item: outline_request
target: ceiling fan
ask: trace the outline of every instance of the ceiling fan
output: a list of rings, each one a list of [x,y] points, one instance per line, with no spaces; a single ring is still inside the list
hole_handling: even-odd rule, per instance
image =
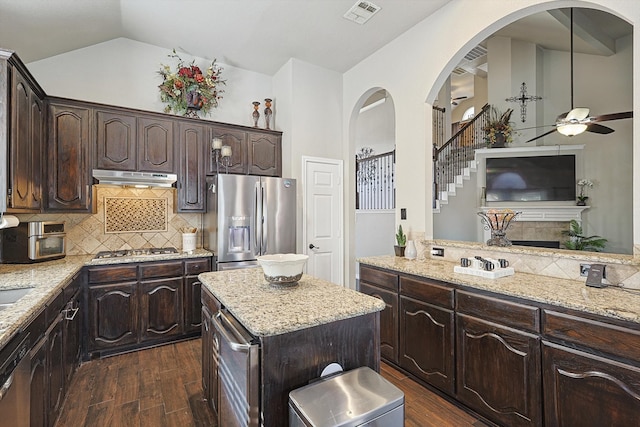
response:
[[[460,97],[451,98],[451,103],[452,105],[457,106],[459,103],[457,101],[468,98],[468,96],[458,96]]]
[[[570,10],[570,71],[571,111],[560,114],[556,119],[555,128],[531,139],[525,142],[528,143],[548,135],[556,131],[566,136],[574,136],[586,131],[601,134],[608,134],[615,131],[610,128],[596,123],[600,122],[631,118],[633,117],[633,111],[606,114],[597,116],[589,116],[589,108],[574,108],[574,91],[573,85],[574,67],[573,62],[574,48],[573,15],[573,7]]]

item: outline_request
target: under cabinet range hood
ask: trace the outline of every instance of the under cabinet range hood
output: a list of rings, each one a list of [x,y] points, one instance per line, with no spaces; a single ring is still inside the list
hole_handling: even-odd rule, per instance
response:
[[[177,174],[153,172],[144,172],[122,171],[94,169],[92,175],[100,184],[106,184],[135,187],[140,188],[158,187],[167,188],[171,187],[177,180]]]

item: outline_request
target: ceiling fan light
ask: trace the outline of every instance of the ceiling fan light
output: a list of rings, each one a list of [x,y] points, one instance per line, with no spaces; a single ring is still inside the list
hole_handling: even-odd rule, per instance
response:
[[[557,131],[563,135],[568,136],[574,136],[583,133],[587,128],[587,124],[579,123],[569,123],[567,124],[561,124],[557,126]]]

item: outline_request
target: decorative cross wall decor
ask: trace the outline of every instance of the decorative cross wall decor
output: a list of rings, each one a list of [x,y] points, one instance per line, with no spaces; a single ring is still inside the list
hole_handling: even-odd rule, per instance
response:
[[[520,95],[504,99],[509,102],[520,102],[521,117],[521,121],[524,123],[526,120],[526,114],[527,102],[532,101],[536,101],[542,99],[542,97],[533,95],[531,96],[527,95],[527,87],[524,81],[521,86]]]

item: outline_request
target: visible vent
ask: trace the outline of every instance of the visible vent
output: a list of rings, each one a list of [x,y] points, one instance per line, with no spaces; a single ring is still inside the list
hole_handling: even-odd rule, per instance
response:
[[[363,24],[369,20],[372,16],[380,10],[380,7],[370,2],[366,1],[357,1],[343,16],[343,17],[359,24]]]
[[[483,46],[478,45],[469,52],[464,58],[469,61],[472,61],[487,54],[487,52],[486,48],[482,47]]]
[[[456,67],[452,72],[454,74],[458,75],[462,75],[468,72],[466,71],[468,70],[464,70],[466,69],[460,67]]]

